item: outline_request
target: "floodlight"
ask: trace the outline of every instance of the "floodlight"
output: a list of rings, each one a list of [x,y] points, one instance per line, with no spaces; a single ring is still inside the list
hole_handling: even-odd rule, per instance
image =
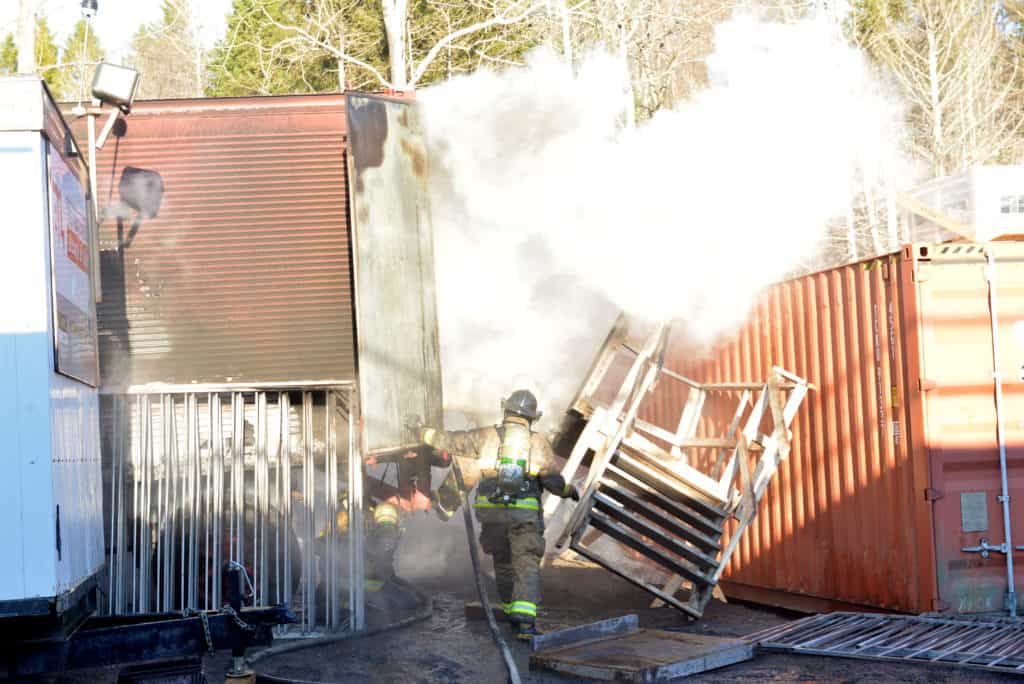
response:
[[[98,4],[97,0],[82,0],[81,5],[81,12],[84,18],[89,19],[96,15],[98,8]]]
[[[139,83],[139,72],[128,67],[103,62],[96,69],[92,85],[92,94],[94,98],[104,103],[115,106],[127,112],[130,108],[135,96]]]

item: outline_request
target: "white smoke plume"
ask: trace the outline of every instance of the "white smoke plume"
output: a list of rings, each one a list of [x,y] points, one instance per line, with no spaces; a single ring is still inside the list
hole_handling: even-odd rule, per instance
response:
[[[534,389],[550,416],[563,412],[620,309],[648,320],[681,320],[689,335],[708,340],[733,330],[745,319],[760,290],[819,249],[828,219],[845,214],[854,186],[870,185],[900,161],[902,109],[873,78],[863,56],[817,23],[766,23],[741,15],[718,27],[709,63],[710,87],[630,131],[619,125],[626,76],[619,60],[599,53],[588,57],[574,74],[551,50],[533,52],[524,68],[459,77],[419,94],[431,150],[432,194],[445,405],[479,423],[497,419],[499,398],[521,385]]]

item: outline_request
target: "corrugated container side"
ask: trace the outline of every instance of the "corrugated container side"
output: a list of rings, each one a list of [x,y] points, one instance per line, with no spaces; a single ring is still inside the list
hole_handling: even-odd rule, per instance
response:
[[[676,334],[666,359],[666,366],[701,383],[767,379],[772,366],[780,366],[816,384],[793,424],[793,449],[761,504],[759,516],[744,535],[724,577],[735,585],[803,595],[827,600],[909,611],[931,610],[935,576],[930,511],[923,495],[928,476],[913,463],[909,425],[921,425],[911,417],[921,407],[907,378],[917,381],[918,373],[906,371],[917,363],[913,280],[896,254],[780,283],[767,291],[737,336],[709,351],[699,351]],[[656,390],[645,418],[671,427],[678,419],[686,393],[663,382]],[[709,436],[721,434],[733,411],[722,398],[711,396],[698,434]]]

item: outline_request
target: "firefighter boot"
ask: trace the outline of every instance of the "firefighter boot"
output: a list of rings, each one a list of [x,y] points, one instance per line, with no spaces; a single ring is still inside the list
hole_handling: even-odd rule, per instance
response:
[[[521,622],[517,621],[515,625],[516,633],[516,638],[523,641],[530,642],[534,636],[538,636],[542,633],[536,629],[534,623],[530,622]]]

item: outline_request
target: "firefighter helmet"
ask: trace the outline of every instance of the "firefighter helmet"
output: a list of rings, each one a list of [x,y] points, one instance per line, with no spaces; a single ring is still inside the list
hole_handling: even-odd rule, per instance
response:
[[[519,416],[532,421],[539,419],[543,414],[537,410],[538,405],[536,397],[528,390],[522,389],[514,392],[502,401],[501,407],[504,413]]]

